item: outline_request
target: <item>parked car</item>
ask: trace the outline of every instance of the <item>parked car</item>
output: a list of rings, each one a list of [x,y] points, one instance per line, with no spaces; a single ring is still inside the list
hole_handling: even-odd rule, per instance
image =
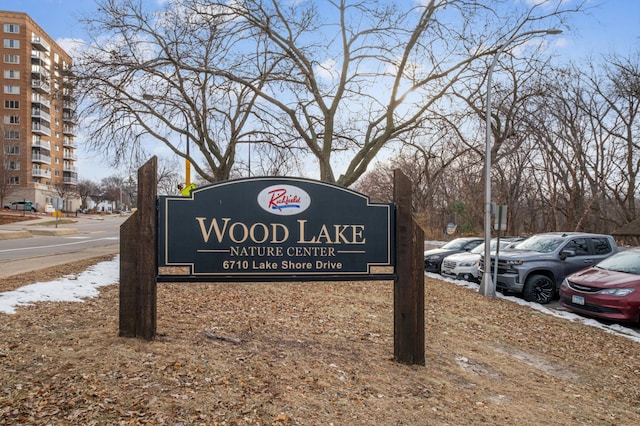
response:
[[[4,205],[4,209],[7,209],[23,211],[25,210],[30,211],[28,210],[35,212],[36,210],[31,201],[15,201]]]
[[[473,249],[484,242],[484,238],[474,237],[463,237],[452,240],[439,248],[424,251],[424,257],[425,271],[440,273],[442,261],[446,257],[452,254],[471,251]]]
[[[548,304],[556,295],[562,282],[567,275],[595,264],[614,254],[618,251],[615,241],[610,235],[570,232],[554,232],[534,235],[501,254],[498,259],[498,268],[496,288],[504,292],[521,293],[526,301]],[[480,273],[484,272],[484,256],[481,254]],[[490,269],[494,267],[494,256],[492,256]]]
[[[561,305],[573,312],[601,319],[625,322],[640,323],[640,247],[619,252],[603,260],[596,265],[570,275],[563,280],[560,290],[560,301]]]
[[[485,244],[482,243],[470,251],[450,255],[444,258],[441,267],[441,275],[456,279],[461,279],[474,282],[479,282],[481,277],[478,270],[481,256],[484,251]],[[500,239],[499,253],[503,250],[507,250],[522,241],[525,237],[504,237]],[[497,243],[497,239],[491,239],[490,251],[496,252]]]

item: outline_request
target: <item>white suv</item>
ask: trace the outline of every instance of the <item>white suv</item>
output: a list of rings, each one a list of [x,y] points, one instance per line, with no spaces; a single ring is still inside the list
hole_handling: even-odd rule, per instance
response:
[[[456,279],[460,279],[475,282],[479,282],[481,277],[479,273],[479,265],[481,256],[484,252],[484,243],[467,252],[457,253],[444,258],[441,267],[441,275]],[[508,249],[523,240],[523,237],[506,237],[500,239],[500,251]],[[496,252],[497,239],[491,239],[490,251]]]

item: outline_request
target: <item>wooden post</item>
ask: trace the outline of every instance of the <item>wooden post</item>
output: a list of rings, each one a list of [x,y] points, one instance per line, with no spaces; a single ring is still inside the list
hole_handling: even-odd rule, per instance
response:
[[[398,363],[425,365],[424,302],[424,262],[423,258],[424,244],[424,233],[414,220],[411,212],[412,196],[411,182],[400,170],[394,170],[394,201],[396,205],[396,228],[395,232],[396,246],[396,280],[394,284],[394,358]]]
[[[121,226],[120,235],[121,239],[120,294],[120,311],[119,315],[120,323],[119,335],[125,337],[140,337],[151,341],[156,336],[157,312],[157,209],[156,203],[157,195],[157,158],[154,156],[138,170],[138,192],[137,211]]]
[[[124,337],[136,337],[136,283],[137,279],[136,274],[136,267],[137,263],[136,252],[136,243],[138,236],[138,221],[139,213],[136,211],[120,226],[120,269],[119,292],[119,336]]]

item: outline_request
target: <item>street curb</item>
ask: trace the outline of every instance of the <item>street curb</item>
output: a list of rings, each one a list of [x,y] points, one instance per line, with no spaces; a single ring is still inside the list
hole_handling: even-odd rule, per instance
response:
[[[67,235],[71,235],[78,234],[78,230],[71,228],[34,228],[27,231],[34,235],[47,235],[52,236]]]
[[[28,231],[27,230],[11,231],[0,230],[0,240],[20,239],[23,238],[31,238],[32,234]]]
[[[30,238],[36,235],[54,236],[73,235],[79,233],[77,229],[69,228],[32,228],[34,229],[12,230],[0,230],[0,240],[5,240],[25,238]]]

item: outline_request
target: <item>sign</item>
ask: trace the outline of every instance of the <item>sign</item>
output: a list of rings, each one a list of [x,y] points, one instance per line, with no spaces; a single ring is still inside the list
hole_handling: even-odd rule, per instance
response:
[[[501,231],[506,231],[507,227],[507,205],[491,205],[494,210],[495,217],[494,224],[494,229]]]
[[[449,223],[448,225],[447,223],[446,232],[449,236],[450,235],[454,234],[457,228],[457,225],[453,223]]]
[[[201,277],[237,277],[262,281],[272,278],[344,276],[370,274],[373,267],[395,265],[394,244],[394,210],[392,204],[371,202],[367,196],[338,185],[301,178],[273,177],[260,177],[225,181],[195,188],[189,196],[163,196],[158,199],[158,268],[186,268],[186,275]]]

